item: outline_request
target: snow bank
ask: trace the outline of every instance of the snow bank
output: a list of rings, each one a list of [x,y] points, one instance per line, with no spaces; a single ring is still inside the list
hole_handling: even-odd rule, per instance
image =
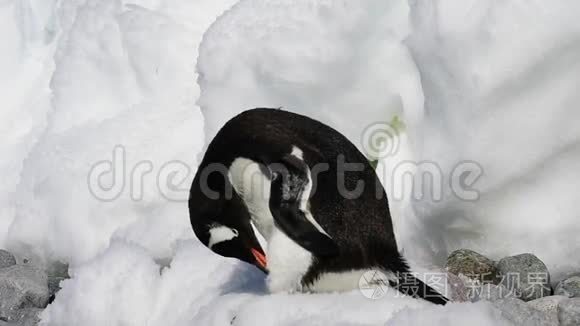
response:
[[[55,302],[43,312],[41,325],[201,325],[214,326],[229,325],[242,326],[265,325],[376,325],[424,325],[427,320],[429,325],[464,325],[475,320],[481,325],[508,325],[498,312],[485,303],[471,304],[454,304],[444,307],[435,307],[429,303],[413,299],[396,297],[394,292],[389,292],[379,300],[366,299],[357,291],[339,294],[267,294],[262,273],[256,269],[216,255],[191,240],[179,243],[170,267],[160,269],[151,258],[148,252],[137,246],[120,241],[114,241],[108,249],[90,262],[72,270],[72,279],[64,281]]]
[[[219,257],[192,241],[177,244],[176,253],[170,268],[161,269],[153,260],[149,252],[138,246],[116,239],[108,249],[90,262],[72,270],[72,279],[64,281],[55,302],[47,308],[42,317],[44,325],[191,325],[191,319],[206,305],[228,289],[223,284],[227,282],[236,266],[232,261]],[[243,285],[244,279],[238,278],[231,283]],[[208,275],[212,275],[213,282],[208,282]]]
[[[21,142],[35,136],[33,144],[25,156],[13,161],[20,180],[15,190],[16,204],[5,219],[8,231],[4,239],[8,246],[18,251],[36,254],[41,263],[44,259],[61,259],[75,264],[88,260],[107,247],[111,238],[121,238],[146,247],[156,258],[170,257],[172,244],[178,239],[191,237],[185,201],[195,168],[196,156],[203,144],[203,125],[201,113],[195,103],[199,91],[195,82],[195,60],[203,32],[216,17],[234,1],[202,1],[192,5],[187,1],[149,1],[126,4],[118,0],[88,1],[64,1],[44,9],[50,18],[44,25],[55,25],[54,43],[45,44],[45,60],[52,63],[50,82],[41,86],[51,91],[51,101],[43,104],[49,108],[39,114],[39,129],[24,133]],[[17,10],[12,13],[18,19],[22,19],[22,12]],[[36,2],[23,1],[39,11]],[[29,112],[30,108],[24,103],[21,107]],[[25,21],[21,29],[29,28]]]
[[[580,155],[579,102],[580,58],[580,4],[564,1],[550,2],[513,0],[499,2],[487,1],[413,1],[411,8],[411,19],[414,31],[407,43],[420,72],[425,98],[424,114],[413,141],[413,150],[418,160],[434,160],[447,172],[462,160],[473,160],[482,167],[484,174],[477,183],[481,199],[471,202],[462,201],[451,195],[439,203],[417,202],[414,208],[416,219],[407,219],[404,223],[411,223],[415,230],[411,241],[444,253],[458,247],[467,247],[484,252],[493,258],[524,252],[533,252],[545,262],[556,279],[568,272],[580,269],[580,261],[569,261],[580,249],[580,243],[574,240],[580,232],[576,205],[580,199],[575,180],[580,180],[580,171],[576,168]]]
[[[199,81],[202,92],[198,102],[206,118],[207,137],[212,137],[226,120],[245,109],[256,107],[280,107],[320,119],[341,131],[354,140],[358,140],[366,126],[377,121],[389,121],[396,114],[401,114],[406,107],[412,120],[423,102],[418,74],[407,49],[401,42],[409,33],[408,7],[405,1],[396,0],[346,1],[300,1],[286,0],[278,1],[254,0],[240,2],[216,22],[205,34],[198,61]]]
[[[1,1],[0,6],[0,30],[3,47],[0,53],[0,89],[2,89],[2,119],[0,119],[0,134],[2,138],[0,144],[2,180],[0,184],[0,246],[6,247],[6,236],[14,216],[16,199],[15,190],[20,181],[23,161],[41,133],[46,124],[45,117],[50,108],[50,93],[48,87],[52,69],[49,43],[53,40],[52,27],[48,22],[50,18],[50,11],[51,1],[42,2],[36,7],[32,7],[29,1]]]

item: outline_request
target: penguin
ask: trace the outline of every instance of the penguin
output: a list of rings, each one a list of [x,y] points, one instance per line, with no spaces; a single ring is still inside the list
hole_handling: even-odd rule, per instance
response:
[[[362,274],[368,271],[380,271],[381,279],[373,281],[388,285],[405,295],[444,305],[450,300],[413,276],[405,259],[399,252],[393,231],[387,196],[374,170],[364,155],[344,136],[334,129],[314,119],[280,109],[258,108],[245,111],[228,121],[218,132],[209,145],[192,182],[188,204],[192,228],[199,241],[215,253],[225,257],[233,257],[253,265],[267,274],[267,287],[272,292],[331,292],[357,289]]]

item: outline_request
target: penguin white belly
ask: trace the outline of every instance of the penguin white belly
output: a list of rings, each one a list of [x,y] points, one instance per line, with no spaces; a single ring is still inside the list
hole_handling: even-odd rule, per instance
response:
[[[388,285],[390,281],[396,281],[396,277],[394,273],[381,270],[362,269],[348,271],[323,273],[310,285],[306,289],[307,291],[316,292],[343,292],[361,288],[366,285],[379,284]]]
[[[312,263],[312,254],[300,246],[281,231],[275,228],[271,238],[268,243],[268,253],[267,255],[268,263],[267,267],[269,271],[267,282],[268,288],[272,293],[281,292],[291,292],[304,290],[301,285],[302,279]]]
[[[262,171],[258,163],[245,158],[237,158],[230,167],[228,177],[236,192],[246,203],[253,225],[264,239],[266,244],[263,248],[266,253],[268,263],[267,267],[269,271],[268,286],[270,292],[286,292],[301,291],[301,281],[312,262],[312,254],[292,240],[276,227],[269,206],[271,181]]]

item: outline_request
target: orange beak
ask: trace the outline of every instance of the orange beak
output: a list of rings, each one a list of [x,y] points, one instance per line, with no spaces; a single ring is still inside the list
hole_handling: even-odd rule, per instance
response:
[[[253,255],[255,259],[258,266],[259,267],[265,271],[267,270],[267,262],[266,257],[262,251],[258,249],[252,248],[251,247],[251,252]]]

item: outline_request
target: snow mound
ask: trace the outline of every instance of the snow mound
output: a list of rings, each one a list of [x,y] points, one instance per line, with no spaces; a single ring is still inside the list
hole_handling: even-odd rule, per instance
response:
[[[433,325],[463,325],[469,321],[477,320],[479,325],[509,325],[490,304],[476,303],[450,304],[444,307],[436,307],[429,303],[413,299],[397,297],[395,291],[389,291],[382,299],[374,300],[366,298],[357,291],[331,294],[267,294],[263,274],[253,267],[218,256],[191,240],[178,243],[171,266],[162,268],[156,264],[146,250],[138,246],[121,241],[114,241],[108,249],[90,262],[72,270],[72,279],[64,281],[55,302],[43,312],[41,325],[186,325],[230,325],[241,326],[264,325],[375,325],[387,323],[387,325],[424,325],[426,321]]]
[[[48,325],[169,325],[191,325],[191,320],[206,304],[226,290],[221,286],[230,277],[235,266],[232,261],[219,257],[191,241],[177,243],[176,253],[170,268],[162,268],[154,262],[149,252],[141,247],[116,239],[105,251],[90,262],[72,270],[72,278],[64,281],[55,302],[44,311],[41,324]],[[209,274],[215,282],[207,282]],[[241,278],[234,282],[244,282]]]
[[[51,99],[36,125],[43,127],[24,134],[23,139],[36,138],[26,155],[13,163],[21,166],[12,208],[6,215],[7,233],[2,239],[14,250],[38,256],[39,264],[48,259],[58,259],[77,264],[90,259],[106,248],[113,237],[143,245],[157,258],[171,257],[173,243],[179,239],[192,238],[185,201],[195,169],[196,156],[203,145],[203,119],[195,101],[199,91],[195,81],[195,60],[203,32],[216,17],[234,1],[199,1],[195,7],[184,1],[150,2],[126,4],[119,0],[55,1],[45,10],[50,18],[46,24],[55,26],[52,43],[44,44],[45,60],[52,63],[49,80],[43,76],[44,87],[51,91]],[[192,27],[191,17],[199,18]],[[27,2],[31,7],[37,3]]]
[[[569,261],[580,249],[580,243],[574,240],[580,232],[576,207],[580,197],[573,180],[580,180],[580,171],[575,167],[580,157],[580,131],[577,127],[580,77],[580,22],[577,18],[580,13],[580,5],[567,2],[515,1],[413,1],[411,8],[412,34],[407,43],[420,72],[425,97],[424,116],[417,128],[412,143],[416,159],[436,161],[443,171],[450,171],[463,160],[475,161],[484,172],[476,184],[481,197],[474,201],[463,201],[451,195],[439,202],[417,201],[413,209],[417,217],[404,221],[414,228],[412,242],[444,254],[454,249],[465,247],[483,252],[493,259],[531,251],[545,262],[555,279],[571,271],[580,270],[580,261]]]
[[[336,128],[357,142],[366,126],[377,121],[387,121],[407,108],[411,120],[420,109],[423,101],[418,73],[407,49],[401,42],[409,33],[408,7],[405,1],[301,1],[285,0],[281,1],[253,0],[240,2],[213,24],[204,36],[198,61],[199,83],[202,91],[198,102],[206,119],[207,137],[213,137],[222,124],[238,112],[255,107],[281,107],[319,119]]]

